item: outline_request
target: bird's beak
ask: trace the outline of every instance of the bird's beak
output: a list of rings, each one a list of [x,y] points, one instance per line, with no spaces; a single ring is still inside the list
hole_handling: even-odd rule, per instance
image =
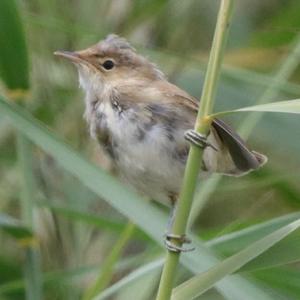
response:
[[[64,51],[59,50],[54,52],[54,55],[62,57],[67,59],[75,63],[78,63],[83,61],[83,59],[80,54],[81,53],[76,52],[66,51]]]

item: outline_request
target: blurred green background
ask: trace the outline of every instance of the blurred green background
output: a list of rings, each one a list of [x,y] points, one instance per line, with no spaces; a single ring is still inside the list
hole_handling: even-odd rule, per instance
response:
[[[157,64],[168,75],[169,79],[193,95],[199,98],[216,19],[219,1],[213,0],[131,0],[91,0],[87,1],[71,0],[17,0],[23,21],[30,61],[31,96],[22,104],[38,119],[67,141],[71,146],[93,162],[109,170],[110,162],[103,152],[89,137],[83,115],[83,92],[78,89],[78,80],[75,68],[53,56],[55,49],[78,50],[94,44],[110,33],[116,33],[127,38],[139,51]],[[81,294],[96,276],[98,267],[104,263],[127,220],[59,166],[52,157],[35,146],[33,153],[33,165],[36,182],[35,195],[39,204],[35,209],[34,221],[41,246],[41,262],[45,282],[44,299],[80,299]],[[195,222],[193,229],[204,239],[215,238],[267,220],[298,211],[300,206],[300,124],[298,115],[278,114],[267,114],[248,122],[241,131],[248,138],[251,146],[269,157],[268,165],[259,171],[239,179],[231,178],[222,178],[217,187],[210,188],[204,183],[204,194],[200,185],[197,197],[199,204],[194,216]],[[300,84],[299,52],[300,44],[300,0],[238,0],[216,101],[216,111],[246,106],[261,101],[273,101],[300,98]],[[19,219],[20,215],[20,173],[15,144],[16,132],[5,117],[0,116],[0,210]],[[22,279],[23,251],[6,233],[0,232],[0,299],[24,299],[24,283]],[[269,268],[246,273],[260,286],[274,294],[274,299],[300,299],[300,269],[296,261],[283,266],[274,264]],[[142,233],[136,230],[123,252],[111,281],[116,282],[134,268],[143,264],[163,251]],[[135,282],[136,286],[145,286],[135,299],[152,299],[159,278],[158,273],[152,273],[141,282]],[[119,291],[109,299],[132,299],[132,288]],[[225,119],[236,128],[244,121],[247,115],[242,114]],[[210,291],[202,299],[224,299],[215,291]],[[221,251],[222,256],[235,252],[235,247]],[[3,83],[0,88],[1,95],[7,93]],[[182,271],[179,281],[186,277],[188,273]],[[16,75],[18,72],[18,60],[14,62]],[[295,236],[294,241],[299,243],[299,237]]]

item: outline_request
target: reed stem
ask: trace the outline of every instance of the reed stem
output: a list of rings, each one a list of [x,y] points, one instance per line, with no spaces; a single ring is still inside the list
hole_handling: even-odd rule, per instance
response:
[[[195,130],[202,134],[207,135],[211,123],[211,119],[206,117],[212,112],[217,83],[220,75],[221,64],[228,34],[229,26],[231,19],[233,8],[233,4],[234,0],[222,0],[220,7],[213,41],[203,88],[201,100],[197,118],[195,125]],[[178,202],[171,234],[177,235],[181,235],[185,234],[186,229],[198,176],[199,171],[201,164],[203,150],[192,145],[189,154],[186,167],[181,190]],[[180,253],[168,251],[162,274],[158,292],[156,300],[170,300],[174,281],[176,274],[176,270],[180,257]],[[174,244],[181,246],[177,240],[172,240]]]
[[[34,199],[36,190],[35,186],[33,170],[33,165],[32,144],[22,133],[18,133],[17,138],[18,157],[21,176],[21,183],[22,185],[20,199],[21,197],[21,204],[22,218],[24,222],[30,229],[34,230],[33,218],[34,210]],[[42,279],[40,267],[40,253],[38,247],[37,240],[33,239],[23,244],[25,252],[24,272],[26,285],[26,299],[34,300],[38,300],[42,299]]]

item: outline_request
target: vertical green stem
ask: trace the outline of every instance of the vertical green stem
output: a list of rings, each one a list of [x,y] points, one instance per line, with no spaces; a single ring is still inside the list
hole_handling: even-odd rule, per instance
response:
[[[34,203],[33,203],[35,191],[35,187],[33,173],[33,167],[32,144],[27,138],[20,133],[17,134],[17,145],[18,155],[21,177],[22,188],[21,191],[21,210],[24,223],[30,228],[33,229],[33,221]],[[24,271],[26,286],[26,299],[31,300],[38,300],[42,299],[42,288],[40,266],[40,257],[37,243],[33,241],[25,244],[25,262]]]
[[[25,136],[18,132],[17,139],[17,143],[18,157],[20,169],[21,181],[22,186],[21,195],[21,205],[22,219],[26,225],[32,228],[33,224],[33,205],[34,183],[32,173],[32,154],[31,156],[32,147],[31,143]]]
[[[211,120],[207,116],[212,112],[217,83],[220,73],[222,59],[227,37],[233,9],[233,0],[222,0],[219,11],[216,28],[204,83],[202,95],[195,128],[199,133],[207,135]],[[182,185],[180,196],[178,202],[172,230],[172,234],[181,235],[185,234],[188,218],[190,211],[199,171],[202,159],[202,149],[192,146],[188,158]],[[157,296],[156,300],[168,300],[170,299],[177,267],[181,253],[176,253],[168,251],[162,274]],[[172,240],[173,243],[181,246],[177,240]]]

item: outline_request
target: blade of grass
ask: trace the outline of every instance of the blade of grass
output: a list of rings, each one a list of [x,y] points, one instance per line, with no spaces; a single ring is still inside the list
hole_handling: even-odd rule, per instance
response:
[[[207,271],[194,277],[175,288],[175,289],[172,295],[172,300],[181,300],[194,299],[202,294],[214,285],[218,281],[224,277],[231,274],[256,257],[261,254],[300,227],[300,221],[299,219],[266,236],[234,255],[226,259]]]
[[[20,133],[17,136],[17,145],[21,179],[22,185],[21,194],[20,196],[24,223],[30,228],[33,229],[33,221],[35,189],[33,167],[32,144],[25,136]],[[40,300],[42,297],[42,286],[40,264],[40,256],[38,244],[29,239],[29,243],[24,244],[25,255],[26,257],[24,264],[24,272],[26,283],[26,298],[32,300]]]
[[[43,201],[37,203],[38,206],[48,208],[52,211],[74,221],[80,221],[93,226],[103,229],[108,229],[120,233],[124,227],[126,223],[116,221],[91,213],[87,212],[74,208],[70,207],[70,205],[64,205],[64,206]]]
[[[263,104],[246,107],[234,110],[229,111],[225,111],[212,114],[210,117],[215,118],[223,115],[228,114],[239,112],[270,112],[285,113],[296,114],[300,114],[300,99],[295,99],[293,100],[288,100],[284,101],[272,102],[267,104]]]
[[[21,205],[22,209],[21,210],[23,215],[22,218],[27,225],[31,228],[33,227],[33,216],[34,196],[36,188],[35,187],[33,169],[33,162],[32,145],[30,141],[26,137],[21,134],[18,134],[17,139],[17,145],[19,162],[21,178],[22,186],[21,197]]]
[[[15,0],[4,0],[0,2],[0,74],[7,87],[7,93],[11,99],[15,99],[24,100],[29,91],[29,66],[27,49],[20,15]],[[32,151],[30,143],[24,136],[18,133],[17,136],[17,149],[20,168],[22,188],[20,196],[24,223],[33,231],[33,213],[34,185],[32,165]],[[42,298],[41,274],[40,269],[40,262],[39,251],[35,239],[30,239],[25,243],[23,243],[25,253],[24,272],[27,286],[26,289],[26,298],[32,300],[38,300]]]
[[[106,299],[110,297],[121,290],[123,288],[133,282],[134,282],[140,278],[150,273],[155,272],[155,273],[163,266],[164,260],[163,258],[160,258],[147,264],[144,264],[143,266],[136,269],[126,276],[106,289],[98,296],[93,299],[94,300],[102,300]]]
[[[96,227],[101,229],[105,229],[119,233],[124,229],[126,223],[122,222],[114,221],[114,220],[85,211],[74,208],[69,205],[68,206],[64,206],[56,204],[43,201],[38,201],[37,205],[42,207],[46,207],[50,209],[54,212],[74,221],[84,222],[86,224],[92,225]],[[151,242],[152,240],[142,231],[137,228],[136,229],[133,235],[135,239],[136,238],[145,241]]]
[[[273,219],[269,221],[259,224],[216,238],[205,243],[209,247],[221,254],[226,256],[231,255],[236,252],[247,246],[252,242],[275,230],[276,230],[285,225],[300,218],[300,213],[293,213],[282,217]],[[300,260],[300,253],[299,232],[298,230],[288,237],[282,240],[276,245],[264,253],[243,266],[238,272],[244,272],[262,269],[271,268],[275,266],[282,265],[295,262]]]
[[[261,255],[251,261],[243,266],[239,271],[242,272],[251,272],[254,270],[259,270],[276,267],[293,263],[296,263],[300,261],[300,234],[299,229],[285,238],[279,243],[273,246]]]
[[[153,299],[154,296],[156,291],[159,278],[160,269],[157,270],[149,273],[144,276],[137,278],[137,280],[132,282],[127,286],[123,287],[123,289],[118,292],[114,297],[115,300],[130,300],[134,299],[145,300]]]
[[[29,67],[27,49],[21,21],[16,4],[15,0],[1,0],[0,3],[0,74],[8,89],[15,95],[22,95],[22,92],[29,90]]]
[[[215,238],[205,243],[207,246],[213,249],[218,249],[222,253],[229,254],[241,250],[241,248],[245,247],[258,238],[260,238],[283,226],[284,226],[300,218],[300,213],[296,212],[298,213],[293,213],[261,223],[262,224],[257,224],[238,231],[223,235],[223,236]]]
[[[94,283],[94,284],[89,287],[84,294],[82,300],[89,300],[96,296],[99,293],[108,285],[112,278],[114,268],[123,250],[130,239],[135,229],[135,225],[129,221],[126,227],[125,227],[118,240],[113,247],[110,253],[106,259],[102,267],[98,277]]]

